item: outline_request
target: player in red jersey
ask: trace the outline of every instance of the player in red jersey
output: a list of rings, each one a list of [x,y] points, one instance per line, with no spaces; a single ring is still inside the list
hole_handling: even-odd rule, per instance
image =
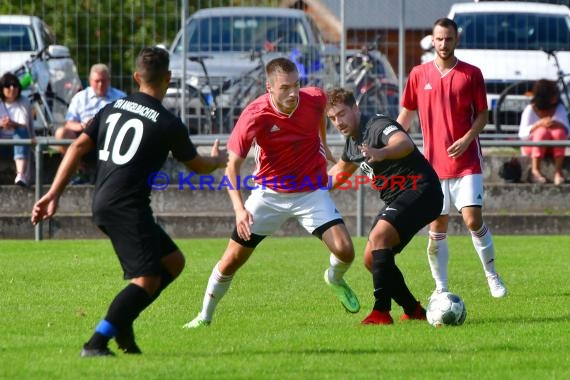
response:
[[[492,297],[504,297],[507,291],[495,268],[495,251],[492,236],[482,217],[483,193],[482,159],[478,136],[488,122],[488,116],[485,86],[482,74],[478,68],[455,58],[454,51],[459,41],[457,25],[453,20],[442,18],[434,23],[432,41],[436,56],[434,60],[414,67],[409,76],[403,95],[402,104],[403,108],[397,120],[408,131],[416,110],[418,114],[424,141],[424,154],[436,171],[440,179],[444,196],[444,204],[440,217],[430,224],[429,239],[427,251],[428,259],[436,286],[435,292],[448,291],[448,249],[447,238],[449,211],[452,205],[461,213],[465,224],[471,233],[473,244],[481,260],[491,293]]]
[[[268,92],[255,100],[244,109],[228,141],[229,162],[226,171],[226,179],[232,184],[227,188],[236,216],[236,225],[221,260],[214,266],[205,291],[202,310],[193,320],[184,325],[185,328],[195,328],[210,325],[217,304],[227,291],[235,273],[248,259],[261,241],[275,231],[289,218],[295,218],[310,233],[322,240],[330,251],[330,266],[325,272],[325,281],[337,296],[347,311],[354,313],[359,311],[360,305],[356,295],[342,278],[354,260],[354,249],[352,241],[341,216],[329,194],[327,168],[327,157],[332,158],[326,145],[325,114],[326,96],[322,90],[317,88],[300,89],[299,73],[294,63],[287,58],[276,58],[268,63],[266,67]],[[256,166],[254,173],[255,185],[245,204],[239,189],[240,169],[252,146],[255,154]]]

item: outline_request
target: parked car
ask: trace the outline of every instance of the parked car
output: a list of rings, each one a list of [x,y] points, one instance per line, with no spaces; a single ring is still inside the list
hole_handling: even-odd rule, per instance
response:
[[[520,114],[530,100],[529,92],[532,87],[532,81],[542,78],[557,80],[557,65],[544,50],[555,50],[562,67],[570,68],[570,10],[568,6],[530,2],[514,2],[486,1],[485,2],[459,3],[452,5],[448,16],[458,24],[460,36],[459,44],[455,52],[457,57],[480,68],[485,79],[489,109],[493,112],[497,101],[504,89],[518,82],[526,81],[527,85],[513,87],[519,96],[510,96],[501,107],[502,112],[498,116],[503,126],[511,126],[516,129],[520,121]],[[429,51],[422,57],[422,61],[432,59],[431,44],[431,36],[426,36],[422,41],[422,47]],[[491,114],[489,120],[493,120],[495,115]]]
[[[37,90],[43,92],[47,97],[56,122],[63,122],[67,107],[72,96],[82,87],[74,61],[71,59],[69,49],[61,45],[56,45],[54,33],[46,23],[36,16],[22,15],[0,15],[0,75],[8,71],[22,73],[29,69],[37,86]],[[56,97],[60,101],[53,101]]]
[[[183,29],[176,36],[170,49],[172,78],[172,84],[164,99],[164,105],[175,113],[180,111],[181,88],[185,87],[186,91],[190,129],[192,133],[229,132],[232,128],[236,117],[248,101],[265,91],[263,64],[276,56],[288,56],[297,63],[303,84],[322,84],[326,75],[330,75],[323,60],[325,46],[318,30],[311,20],[303,11],[283,8],[259,7],[220,7],[202,9],[193,14],[187,21]],[[186,63],[185,86],[182,86],[183,70],[183,59]],[[219,116],[213,121],[211,120],[212,106]],[[252,87],[248,94],[243,93],[244,87]],[[183,46],[183,33],[186,37],[186,46]]]

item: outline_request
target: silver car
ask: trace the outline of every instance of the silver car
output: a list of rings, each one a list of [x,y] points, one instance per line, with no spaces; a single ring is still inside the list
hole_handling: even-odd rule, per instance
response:
[[[180,114],[182,109],[180,100],[183,86],[186,90],[186,114],[191,133],[226,133],[232,130],[236,118],[247,103],[265,91],[264,63],[277,56],[287,56],[297,63],[303,84],[322,84],[327,71],[323,62],[324,44],[318,30],[311,20],[303,11],[283,8],[255,7],[219,7],[199,10],[188,19],[183,30],[179,32],[170,48],[173,81],[164,101],[164,105],[174,112]],[[186,72],[184,76],[182,67],[185,58]],[[183,32],[186,38],[186,46],[183,45]]]

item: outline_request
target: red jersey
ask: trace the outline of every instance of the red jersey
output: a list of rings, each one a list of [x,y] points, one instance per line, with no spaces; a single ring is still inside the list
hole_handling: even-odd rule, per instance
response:
[[[472,174],[482,174],[482,157],[478,138],[472,141],[465,153],[456,158],[449,158],[447,148],[454,142],[465,135],[470,129],[477,114],[487,109],[486,91],[482,74],[477,67],[458,60],[455,66],[443,76],[437,67],[434,60],[414,67],[409,76],[403,95],[402,106],[410,110],[418,110],[419,119],[422,131],[424,144],[424,154],[436,171],[440,179],[456,178]]]
[[[279,192],[300,192],[313,191],[326,186],[328,181],[326,156],[319,134],[324,117],[326,102],[326,94],[319,88],[310,87],[300,89],[298,106],[290,115],[280,112],[272,103],[268,93],[261,96],[247,106],[240,116],[231,134],[227,145],[228,149],[245,159],[253,144],[254,148],[256,167],[254,173],[256,183]]]

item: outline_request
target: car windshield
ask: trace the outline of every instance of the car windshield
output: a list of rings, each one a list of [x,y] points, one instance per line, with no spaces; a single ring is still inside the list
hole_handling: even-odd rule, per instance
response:
[[[21,25],[3,24],[5,25],[0,25],[0,52],[10,52],[31,51],[35,50],[35,42],[32,37],[33,35],[32,31],[29,26]]]
[[[193,19],[186,27],[188,46],[188,52],[212,52],[231,51],[242,52],[254,50],[287,50],[294,46],[309,44],[307,34],[301,21],[293,18],[258,16],[226,16],[197,19]],[[182,52],[181,38],[173,51]]]
[[[460,49],[490,49],[513,50],[537,50],[541,49],[554,50],[570,50],[570,18],[563,15],[553,15],[530,13],[498,13],[492,14],[484,13],[464,13],[456,14],[454,20],[458,26],[460,34]]]

